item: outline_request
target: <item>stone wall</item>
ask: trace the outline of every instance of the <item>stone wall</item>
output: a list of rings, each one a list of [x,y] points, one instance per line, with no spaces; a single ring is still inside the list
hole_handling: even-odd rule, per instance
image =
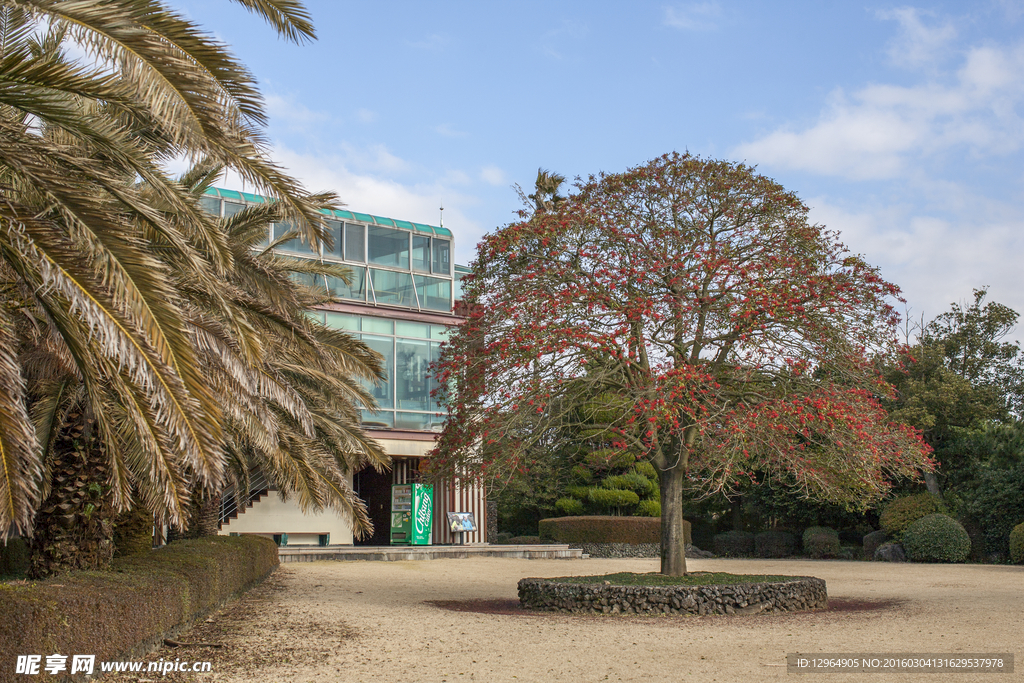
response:
[[[569,548],[578,548],[591,557],[598,558],[660,558],[661,543],[641,543],[637,544],[625,543],[576,543],[569,544]],[[692,545],[686,545],[685,552],[687,559],[698,558],[710,558],[715,556],[711,553],[704,551]]]
[[[527,609],[581,613],[686,614],[694,615],[776,613],[827,608],[827,594],[824,580],[811,577],[795,577],[785,582],[698,586],[618,586],[603,584],[585,584],[565,583],[535,578],[522,579],[518,585],[520,604]]]
[[[625,558],[629,557],[648,558],[660,557],[660,543],[642,543],[638,544],[622,543],[581,543],[579,544],[570,544],[570,548],[580,548],[584,553],[596,558]]]

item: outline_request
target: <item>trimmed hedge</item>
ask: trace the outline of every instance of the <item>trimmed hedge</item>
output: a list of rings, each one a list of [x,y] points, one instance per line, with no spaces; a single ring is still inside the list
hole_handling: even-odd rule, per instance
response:
[[[816,559],[834,558],[840,556],[841,546],[838,532],[832,528],[824,527],[811,527],[804,531],[802,538],[803,550],[809,556]]]
[[[911,524],[928,515],[938,513],[947,514],[948,510],[944,502],[936,496],[928,492],[920,494],[899,498],[888,504],[884,509],[880,517],[880,525],[891,537],[900,541],[904,532]]]
[[[754,541],[754,549],[757,557],[766,558],[781,558],[793,555],[797,541],[793,534],[783,531],[770,530],[756,534]]]
[[[970,555],[971,542],[968,534],[961,524],[947,515],[936,513],[920,518],[904,530],[902,544],[908,559],[919,562],[965,562]]]
[[[538,525],[540,538],[568,544],[599,543],[624,543],[633,544],[652,543],[661,544],[661,517],[588,516],[541,519]],[[692,544],[690,524],[684,520],[684,529],[685,543]]]
[[[1009,536],[1009,545],[1011,561],[1016,564],[1024,564],[1024,523],[1015,526]]]
[[[2,671],[14,671],[17,654],[84,653],[95,654],[97,661],[125,659],[140,656],[232,597],[261,582],[278,564],[277,547],[268,539],[250,536],[234,537],[219,536],[176,542],[147,554],[115,560],[110,571],[71,572],[42,581],[22,584],[0,584],[0,666]]]
[[[755,547],[755,538],[754,534],[750,532],[734,530],[715,535],[713,539],[713,545],[715,554],[728,557],[745,557],[750,556],[754,553]]]

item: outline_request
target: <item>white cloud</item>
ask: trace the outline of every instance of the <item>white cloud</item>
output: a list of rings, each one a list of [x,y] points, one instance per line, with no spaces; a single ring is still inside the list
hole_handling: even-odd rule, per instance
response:
[[[464,207],[475,206],[480,202],[475,196],[456,189],[459,179],[466,176],[458,172],[450,173],[443,178],[425,183],[404,184],[384,176],[378,176],[368,172],[357,156],[350,155],[347,148],[342,154],[332,155],[300,153],[283,146],[276,146],[271,153],[271,157],[310,191],[332,190],[352,210],[433,225],[438,225],[442,200],[444,207],[444,222],[455,234],[455,258],[458,263],[468,263],[474,256],[474,249],[485,229],[466,215]],[[231,175],[217,185],[228,188],[253,191],[252,186],[244,187],[237,176]]]
[[[274,94],[268,94],[265,99],[267,112],[271,120],[272,125],[285,127],[289,129],[305,132],[311,132],[324,122],[329,120],[330,116],[326,112],[312,110],[300,103],[296,98],[284,97]]]
[[[505,174],[499,167],[493,165],[489,165],[481,168],[480,176],[483,181],[493,186],[498,186],[507,184],[507,180]]]
[[[959,196],[951,200],[951,204],[961,204],[960,212],[927,215],[919,210],[898,206],[851,210],[832,203],[827,198],[817,197],[808,200],[811,219],[841,233],[841,238],[853,252],[863,254],[868,262],[881,268],[883,277],[899,285],[911,309],[911,317],[929,319],[947,310],[950,304],[970,296],[971,289],[991,285],[990,298],[1024,312],[1024,292],[1020,287],[1020,271],[1017,256],[1024,247],[1024,220],[992,201],[970,196]]]
[[[716,29],[723,14],[721,7],[718,2],[700,2],[664,7],[663,23],[668,26],[685,30],[708,31]]]
[[[840,88],[833,92],[818,121],[806,129],[781,128],[733,150],[733,155],[758,163],[862,180],[893,178],[906,173],[911,161],[963,146],[974,156],[1004,155],[1018,150],[1024,141],[1024,120],[1016,112],[1024,100],[1024,46],[1005,48],[988,46],[969,50],[960,69],[943,83],[929,82],[914,86],[868,85],[848,96]]]
[[[449,42],[448,38],[439,34],[432,34],[417,41],[411,41],[407,43],[410,47],[423,50],[434,51],[443,49]]]
[[[364,108],[359,108],[356,112],[356,118],[362,123],[372,123],[376,121],[377,117],[377,113],[371,110]]]
[[[434,128],[435,132],[445,137],[454,138],[461,138],[468,137],[469,133],[454,129],[447,124],[440,124]]]
[[[934,13],[910,7],[877,12],[879,18],[897,21],[901,27],[900,35],[891,42],[888,52],[893,63],[904,68],[916,68],[930,66],[944,59],[947,46],[956,38],[957,32],[955,26],[948,22],[938,26],[927,26],[922,17],[934,17]]]
[[[411,164],[390,152],[384,144],[376,144],[363,147],[357,147],[347,143],[340,143],[341,157],[346,165],[367,171],[391,174],[402,174],[408,172],[411,168]]]

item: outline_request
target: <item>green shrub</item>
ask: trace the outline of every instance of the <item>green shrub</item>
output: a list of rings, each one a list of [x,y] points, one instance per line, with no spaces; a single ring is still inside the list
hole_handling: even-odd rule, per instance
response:
[[[715,527],[713,523],[704,518],[698,517],[691,518],[693,543],[700,548],[704,550],[712,550],[714,543]]]
[[[977,479],[958,488],[960,504],[957,515],[965,525],[969,524],[982,531],[984,545],[983,556],[999,555],[1009,557],[1008,538],[1014,526],[1024,520],[1024,458],[1013,469],[984,471]],[[969,533],[973,530],[968,527]]]
[[[566,494],[571,497],[581,500],[581,501],[589,499],[591,491],[593,487],[578,485],[570,485],[565,488]]]
[[[15,579],[25,578],[29,568],[29,553],[28,544],[24,538],[11,538],[4,543],[0,540],[0,578]]]
[[[607,509],[618,510],[624,508],[637,506],[640,499],[638,495],[632,491],[614,489],[594,488],[589,491],[589,497],[590,501],[603,508]]]
[[[625,469],[636,463],[636,458],[634,454],[628,451],[606,448],[608,449],[598,449],[590,452],[584,458],[585,463],[594,469],[605,470]]]
[[[873,560],[875,552],[879,546],[889,540],[888,534],[883,529],[866,534],[863,538],[863,555],[865,559]]]
[[[714,554],[730,557],[747,557],[753,555],[755,548],[755,537],[753,533],[744,531],[729,531],[714,536],[713,540],[714,550]]]
[[[948,509],[941,499],[928,492],[900,498],[891,502],[884,508],[880,518],[881,527],[894,539],[901,540],[904,532],[911,524],[928,515],[939,513],[948,514]]]
[[[577,516],[583,514],[585,510],[584,504],[581,500],[574,498],[560,498],[555,503],[555,508],[564,515],[569,516]]]
[[[793,554],[795,548],[796,540],[793,534],[783,531],[768,530],[757,534],[754,540],[754,552],[757,557],[766,558],[776,558],[787,557]]]
[[[862,545],[863,537],[874,530],[869,524],[859,524],[854,526],[839,529],[839,537],[843,545]]]
[[[1024,564],[1024,522],[1014,527],[1009,536],[1009,544],[1011,561],[1016,564]]]
[[[657,500],[641,500],[638,505],[635,513],[637,516],[650,517],[661,517],[661,503]]]
[[[658,482],[659,478],[657,470],[650,462],[646,461],[637,462],[632,471],[634,471],[654,482]]]
[[[617,490],[630,490],[642,497],[650,494],[655,488],[653,482],[642,475],[635,472],[625,474],[609,476],[600,484],[602,488]]]
[[[575,464],[570,470],[570,474],[573,480],[585,485],[591,483],[593,476],[592,471],[583,464]]]
[[[938,513],[928,515],[917,520],[904,530],[902,544],[909,560],[921,562],[965,562],[969,556],[971,544],[969,536],[961,524],[947,515]]]
[[[511,545],[536,545],[548,542],[537,536],[513,536],[508,539],[507,543]]]
[[[859,545],[854,545],[841,545],[838,555],[839,558],[845,560],[860,560],[863,556],[863,548]]]
[[[632,544],[661,543],[661,518],[649,517],[602,516],[581,516],[579,517],[560,517],[541,520],[539,524],[539,532],[542,539],[571,544],[594,543],[625,543]],[[692,543],[691,536],[690,522],[683,520],[685,543]]]
[[[839,535],[836,530],[826,527],[809,527],[803,534],[802,539],[804,554],[816,559],[834,558],[839,556],[841,547]]]

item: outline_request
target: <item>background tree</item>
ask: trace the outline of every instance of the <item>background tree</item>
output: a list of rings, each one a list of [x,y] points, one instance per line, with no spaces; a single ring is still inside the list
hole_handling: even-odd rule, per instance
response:
[[[486,477],[499,460],[504,468],[538,456],[532,446],[587,396],[612,395],[630,408],[597,428],[618,448],[634,448],[659,470],[662,531],[662,573],[685,574],[682,515],[684,481],[688,479],[704,493],[726,490],[752,470],[787,473],[801,491],[833,501],[862,502],[885,495],[891,475],[911,476],[930,466],[925,447],[909,428],[891,425],[874,397],[889,395],[889,387],[872,369],[869,356],[894,350],[897,316],[886,300],[899,292],[861,259],[846,252],[834,234],[807,222],[807,209],[792,193],[743,165],[672,153],[622,173],[593,176],[551,211],[538,212],[485,237],[465,288],[470,314],[441,356],[441,392],[451,411],[431,460],[440,474]]]
[[[918,428],[927,442],[935,451],[939,469],[925,479],[930,491],[938,496],[945,485],[957,485],[974,476],[978,463],[971,448],[962,448],[965,431],[981,430],[991,424],[1008,424],[1019,418],[1024,407],[1024,365],[1021,360],[1019,343],[1005,340],[1016,324],[1018,314],[1007,306],[994,302],[985,302],[987,289],[975,289],[972,304],[953,304],[950,310],[920,327],[917,342],[903,351],[900,364],[889,366],[885,377],[897,389],[893,399],[884,402],[892,418]]]

